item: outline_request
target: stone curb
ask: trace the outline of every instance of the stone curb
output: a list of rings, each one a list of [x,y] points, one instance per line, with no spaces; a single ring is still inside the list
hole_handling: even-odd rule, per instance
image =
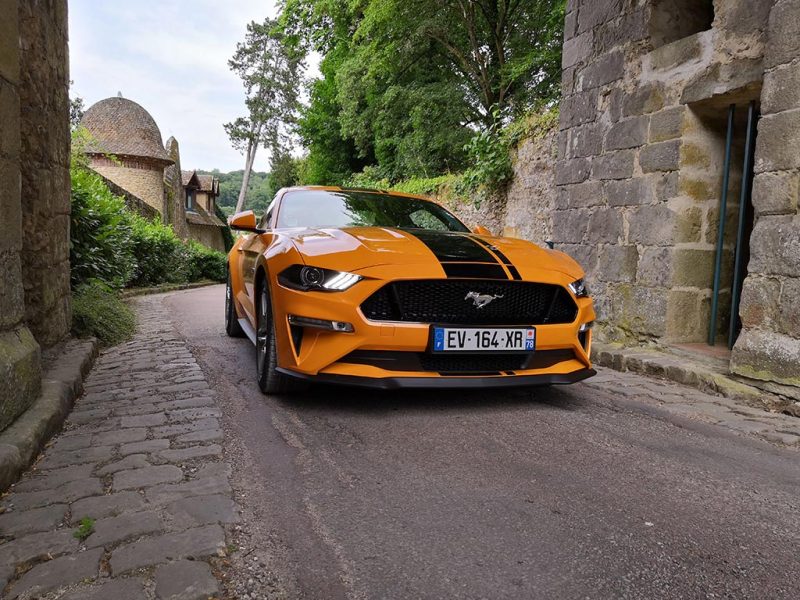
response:
[[[45,444],[61,427],[83,387],[83,380],[91,368],[98,353],[98,341],[93,338],[68,341],[59,357],[51,364],[43,375],[41,391],[38,397],[30,407],[6,429],[0,435],[0,493],[6,491],[34,461]]]
[[[782,412],[800,417],[800,404],[750,385],[744,383],[700,363],[655,349],[622,347],[617,345],[594,343],[592,350],[592,360],[598,365],[623,372],[627,371],[667,380],[694,388],[706,393],[720,395],[752,407],[773,412]]]
[[[168,284],[157,286],[142,288],[132,288],[121,291],[121,298],[126,298],[185,290],[187,290],[214,285],[218,285],[225,282],[207,280],[186,284]]]

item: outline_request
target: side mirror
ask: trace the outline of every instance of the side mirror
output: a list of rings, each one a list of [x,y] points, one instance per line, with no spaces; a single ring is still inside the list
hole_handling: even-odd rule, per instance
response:
[[[480,235],[490,236],[492,235],[490,231],[485,227],[481,225],[476,225],[473,229],[473,233]]]
[[[255,213],[251,210],[250,210],[237,213],[228,218],[228,223],[230,228],[235,230],[248,231],[256,233],[262,233],[265,231],[258,228]]]

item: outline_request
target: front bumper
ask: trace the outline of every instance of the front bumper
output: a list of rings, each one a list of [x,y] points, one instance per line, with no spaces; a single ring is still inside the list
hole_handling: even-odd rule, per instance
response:
[[[312,382],[343,385],[386,390],[409,389],[488,389],[572,384],[586,379],[596,374],[595,369],[587,368],[564,374],[514,375],[484,376],[470,376],[380,377],[376,378],[359,376],[321,373],[316,375],[307,375],[278,367],[278,371],[286,375]]]

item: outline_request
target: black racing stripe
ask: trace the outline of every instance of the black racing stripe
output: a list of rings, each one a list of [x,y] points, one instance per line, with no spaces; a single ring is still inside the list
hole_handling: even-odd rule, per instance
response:
[[[507,280],[508,276],[500,264],[470,263],[441,263],[448,278],[463,278],[494,279]]]
[[[516,268],[507,257],[499,248],[480,238],[476,237],[470,237],[475,241],[486,247],[494,253],[498,258],[508,269],[511,275],[514,280],[521,280],[521,276]]]
[[[417,229],[401,229],[405,233],[414,236],[429,248],[440,262],[468,262],[497,263],[497,259],[480,245],[474,243],[472,238],[462,234],[451,232],[445,232]]]

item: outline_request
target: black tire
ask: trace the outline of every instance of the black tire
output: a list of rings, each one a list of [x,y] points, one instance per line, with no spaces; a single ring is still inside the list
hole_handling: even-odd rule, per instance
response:
[[[256,296],[257,300],[256,357],[258,386],[264,394],[289,394],[307,389],[305,382],[283,374],[277,371],[277,356],[275,328],[267,282],[261,281]]]
[[[246,336],[238,320],[238,316],[236,312],[235,304],[233,300],[230,273],[228,273],[226,286],[225,309],[225,329],[228,336],[236,338],[240,338]]]

